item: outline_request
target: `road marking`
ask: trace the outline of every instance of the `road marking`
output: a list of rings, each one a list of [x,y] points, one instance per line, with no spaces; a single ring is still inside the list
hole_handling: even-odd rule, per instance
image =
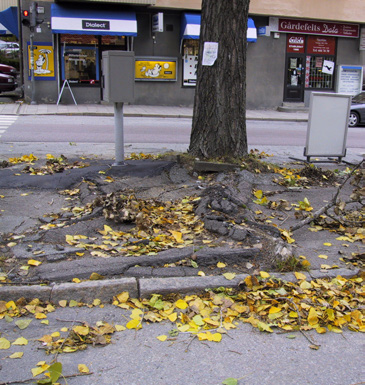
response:
[[[18,118],[18,116],[12,115],[0,115],[0,138],[7,130]]]

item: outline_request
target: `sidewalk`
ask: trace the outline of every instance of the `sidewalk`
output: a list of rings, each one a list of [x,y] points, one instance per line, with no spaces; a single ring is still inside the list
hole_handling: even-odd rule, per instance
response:
[[[0,114],[3,115],[98,115],[103,116],[114,115],[114,109],[113,105],[90,104],[70,105],[42,104],[36,105],[32,105],[21,103],[5,103],[0,105]],[[193,114],[193,107],[161,106],[130,105],[124,105],[124,115],[134,117],[151,117],[192,118]],[[266,120],[289,121],[308,121],[308,112],[296,112],[290,113],[273,110],[246,110],[246,116],[248,120]]]

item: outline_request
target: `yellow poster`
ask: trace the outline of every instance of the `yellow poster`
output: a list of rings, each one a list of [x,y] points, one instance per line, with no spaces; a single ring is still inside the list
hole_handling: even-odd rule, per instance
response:
[[[160,80],[169,81],[177,81],[176,68],[176,60],[152,60],[136,59],[135,64],[135,80],[147,80],[151,81],[155,80],[162,81]]]
[[[51,44],[45,43],[33,43],[34,63],[34,75],[35,79],[40,80],[45,79],[43,80],[48,80],[55,79],[54,56],[54,50]],[[28,42],[29,73],[30,73],[31,65],[31,54],[30,45]]]

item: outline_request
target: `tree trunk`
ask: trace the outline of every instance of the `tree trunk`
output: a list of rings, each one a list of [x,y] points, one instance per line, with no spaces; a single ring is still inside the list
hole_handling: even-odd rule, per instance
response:
[[[227,1],[213,0],[202,0],[202,13],[200,39],[200,49],[197,73],[197,83],[195,96],[193,121],[189,152],[193,155],[202,158],[211,158],[222,157],[226,158],[239,157],[247,154],[246,111],[246,61],[247,27],[249,0],[231,0]],[[218,42],[218,57],[213,66],[202,66],[204,42]]]

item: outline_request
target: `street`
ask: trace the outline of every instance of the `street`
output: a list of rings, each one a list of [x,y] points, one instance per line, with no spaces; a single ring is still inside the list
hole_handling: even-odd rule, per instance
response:
[[[0,136],[1,142],[18,142],[99,143],[114,143],[114,118],[99,116],[54,116],[37,115],[33,116],[19,116]],[[192,120],[184,118],[158,118],[124,117],[124,143],[162,143],[189,144]],[[267,121],[247,120],[247,127],[248,145],[295,146],[305,147],[307,123],[302,122]],[[364,127],[349,128],[347,143],[348,148],[358,148],[365,147]]]

